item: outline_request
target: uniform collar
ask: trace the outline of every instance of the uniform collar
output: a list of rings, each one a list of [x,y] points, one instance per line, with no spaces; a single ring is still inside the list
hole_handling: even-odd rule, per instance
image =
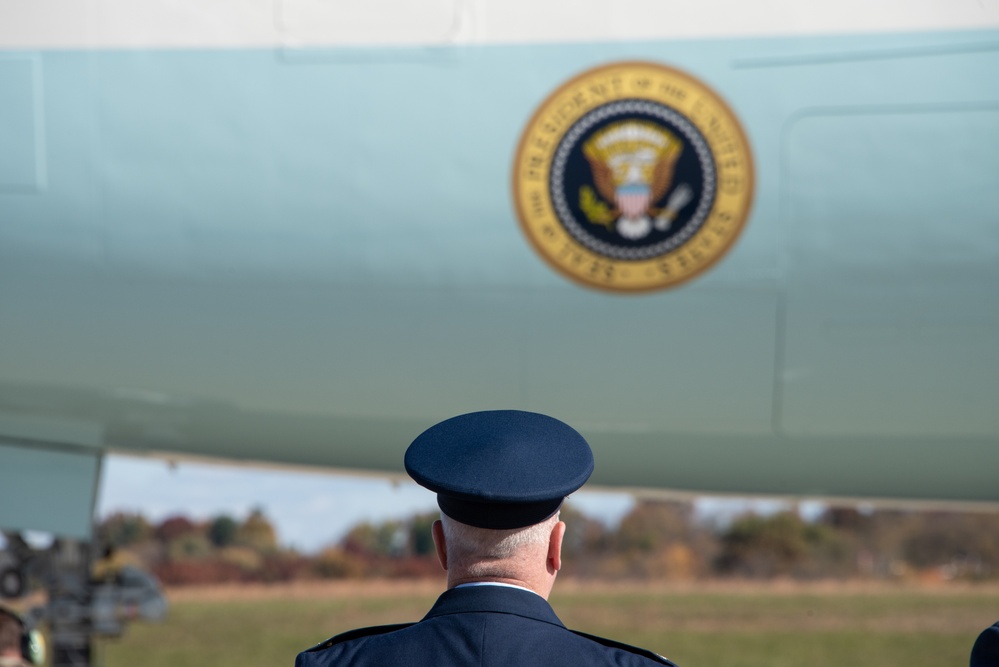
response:
[[[521,586],[502,582],[490,581],[478,581],[476,582],[470,582],[457,585],[455,588],[462,588],[480,586],[495,586],[511,588],[530,592],[538,595],[536,592],[528,588]]]
[[[424,618],[428,619],[445,615],[477,612],[506,613],[549,623],[561,627],[565,627],[545,599],[532,591],[517,587],[485,585],[457,587],[444,592]]]

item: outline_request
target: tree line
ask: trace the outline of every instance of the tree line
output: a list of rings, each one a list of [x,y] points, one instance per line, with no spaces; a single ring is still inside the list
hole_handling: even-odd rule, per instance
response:
[[[593,519],[567,504],[561,514],[567,525],[564,547],[564,576],[608,580],[685,580],[727,577],[758,579],[789,578],[980,580],[999,578],[999,513],[830,508],[809,522],[792,509],[767,515],[749,512],[719,527],[698,518],[689,502],[639,501],[615,527]],[[168,585],[250,581],[270,582],[309,579],[355,579],[375,577],[440,577],[429,529],[437,513],[417,514],[406,519],[355,525],[340,539],[312,555],[279,546],[274,527],[259,508],[241,520],[223,514],[201,522],[178,515],[153,524],[139,514],[119,513],[107,517],[98,524],[98,537],[114,554],[100,566],[110,569],[125,563],[146,567]]]

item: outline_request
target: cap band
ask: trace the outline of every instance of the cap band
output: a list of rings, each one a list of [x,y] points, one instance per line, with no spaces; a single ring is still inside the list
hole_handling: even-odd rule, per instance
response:
[[[526,527],[539,523],[553,516],[560,509],[564,498],[528,503],[495,503],[466,500],[438,493],[437,498],[438,505],[444,514],[460,523],[486,529],[506,530]]]

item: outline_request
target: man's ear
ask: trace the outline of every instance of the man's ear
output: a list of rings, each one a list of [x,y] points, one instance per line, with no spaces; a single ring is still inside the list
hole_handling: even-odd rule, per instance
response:
[[[564,522],[558,520],[552,530],[549,539],[547,563],[549,570],[553,574],[561,569],[561,552],[566,525]]]
[[[446,541],[441,520],[435,520],[432,525],[432,536],[438,557],[443,569],[447,571],[447,560]]]

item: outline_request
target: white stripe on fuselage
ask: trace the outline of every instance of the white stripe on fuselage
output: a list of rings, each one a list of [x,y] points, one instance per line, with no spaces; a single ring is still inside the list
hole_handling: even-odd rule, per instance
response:
[[[216,48],[394,46],[575,42],[747,37],[984,29],[999,27],[999,3],[995,0],[781,0],[692,2],[672,0],[617,0],[613,3],[590,0],[506,0],[497,3],[480,0],[376,0],[355,3],[317,0],[0,0],[0,49],[77,48]]]

